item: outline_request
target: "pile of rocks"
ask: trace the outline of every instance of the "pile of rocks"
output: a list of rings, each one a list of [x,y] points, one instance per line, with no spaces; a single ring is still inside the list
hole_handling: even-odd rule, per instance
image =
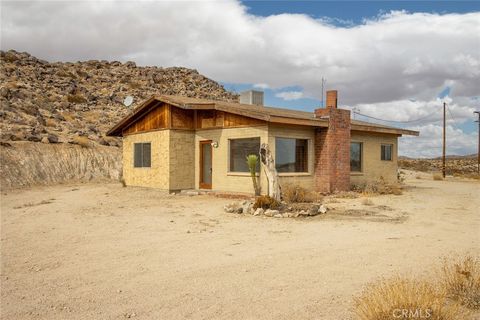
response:
[[[295,218],[300,217],[315,216],[320,214],[324,214],[329,210],[326,206],[322,204],[314,203],[308,204],[308,209],[295,210],[293,207],[283,204],[280,210],[267,209],[259,208],[254,209],[254,202],[247,200],[240,202],[233,202],[224,206],[224,211],[228,213],[243,214],[249,214],[255,216],[260,216],[280,218]]]
[[[238,95],[229,92],[216,82],[203,76],[195,70],[178,67],[137,67],[134,62],[102,61],[93,60],[80,62],[59,62],[51,63],[37,58],[27,53],[21,53],[12,50],[5,52],[0,50],[0,63],[2,67],[0,74],[0,141],[26,141],[50,143],[78,143],[83,140],[77,138],[88,139],[90,143],[111,146],[120,146],[120,139],[105,137],[105,132],[142,102],[153,95],[168,94],[228,101],[238,101]],[[134,104],[127,109],[122,102],[126,96],[134,96]]]

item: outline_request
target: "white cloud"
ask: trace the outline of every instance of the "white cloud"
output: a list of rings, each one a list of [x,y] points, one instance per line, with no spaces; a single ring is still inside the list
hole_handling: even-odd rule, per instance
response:
[[[452,110],[462,122],[475,104],[472,98],[480,93],[480,12],[461,14],[440,14],[393,12],[367,20],[363,24],[346,28],[332,25],[327,18],[315,19],[303,14],[283,14],[260,17],[251,15],[241,3],[233,0],[199,2],[135,1],[13,2],[1,2],[1,49],[27,51],[43,59],[76,61],[89,59],[134,60],[140,65],[174,66],[179,65],[193,68],[217,81],[232,83],[253,83],[266,84],[272,89],[296,86],[303,88],[303,95],[320,99],[322,78],[327,78],[327,89],[339,89],[339,105],[359,106],[362,112],[385,118],[401,120],[415,119],[436,110],[438,102],[433,98],[447,86],[451,87]],[[421,103],[410,102],[413,98]]]
[[[400,138],[399,149],[399,154],[411,157],[419,157],[428,158],[437,157],[442,155],[442,139],[443,129],[441,125],[433,124],[426,124],[428,125],[414,127],[411,129],[420,131],[420,137],[415,137],[405,136]],[[468,134],[450,125],[447,125],[446,138],[446,153],[450,155],[471,154],[476,153],[477,133],[475,132]]]
[[[270,86],[268,84],[264,83],[256,83],[258,84],[254,84],[253,87],[259,89],[265,90],[270,88]]]
[[[289,100],[296,100],[300,99],[304,97],[303,92],[299,91],[282,91],[284,92],[279,92],[275,94],[275,96],[283,99],[288,101]]]

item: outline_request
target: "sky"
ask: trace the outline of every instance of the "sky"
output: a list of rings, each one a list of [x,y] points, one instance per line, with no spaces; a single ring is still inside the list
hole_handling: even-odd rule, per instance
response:
[[[326,79],[325,88],[339,90],[339,107],[352,110],[354,118],[421,131],[419,137],[401,137],[399,147],[399,154],[414,157],[435,157],[441,154],[442,126],[442,104],[447,101],[447,154],[471,154],[477,152],[477,126],[473,112],[480,109],[480,1],[246,1],[226,0],[219,1],[1,1],[1,50],[23,50],[48,61],[71,61],[95,59],[134,61],[139,65],[180,66],[192,68],[224,85],[227,90],[239,91],[253,89],[265,90],[265,105],[312,111],[322,105],[322,78]]]

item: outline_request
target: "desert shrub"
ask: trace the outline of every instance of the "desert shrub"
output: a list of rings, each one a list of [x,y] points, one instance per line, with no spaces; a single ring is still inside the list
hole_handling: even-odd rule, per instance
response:
[[[447,298],[444,291],[436,287],[427,281],[402,278],[398,277],[387,280],[382,280],[367,287],[361,295],[354,300],[354,311],[358,318],[362,320],[375,320],[424,318],[440,320],[461,319],[465,319],[466,315],[464,311],[457,304],[447,303]]]
[[[45,124],[45,126],[50,127],[56,127],[57,123],[54,119],[48,118],[50,119],[46,119]]]
[[[138,82],[134,81],[130,81],[128,84],[128,86],[132,89],[137,89],[141,88],[142,84]]]
[[[282,195],[283,199],[288,203],[318,202],[322,200],[322,196],[319,192],[310,191],[298,185],[290,184],[285,184],[282,188]]]
[[[469,308],[480,309],[480,262],[478,259],[471,256],[467,256],[462,258],[457,258],[452,261],[445,259],[443,265],[442,272],[443,270],[443,280],[446,292],[448,297],[456,301]]]
[[[353,186],[352,187],[352,191],[344,191],[336,192],[336,193],[331,196],[335,198],[346,199],[354,199],[359,197],[359,195],[356,191],[356,185],[355,185]]]
[[[378,194],[383,195],[390,194],[399,195],[403,194],[402,187],[399,183],[387,183],[382,176],[378,180],[361,184],[357,184],[352,186],[352,191],[368,195],[376,195]]]
[[[83,147],[90,147],[92,146],[92,142],[86,137],[82,136],[75,136],[72,141],[73,144],[75,144],[79,145]]]
[[[370,206],[374,204],[372,200],[368,198],[364,198],[362,201],[362,204],[368,206]]]
[[[281,203],[269,196],[262,196],[264,195],[257,197],[253,206],[254,209],[261,208],[265,210],[268,209],[279,209],[281,205]]]
[[[78,103],[78,104],[87,102],[86,98],[79,94],[74,94],[76,95],[68,95],[67,98],[68,102],[73,103]]]
[[[254,189],[254,191],[256,196],[260,195],[260,189],[256,175],[258,163],[259,163],[259,159],[257,155],[255,154],[251,154],[246,157],[246,161],[251,177]]]
[[[443,178],[443,177],[441,173],[434,173],[433,176],[433,180],[439,181],[444,179]]]

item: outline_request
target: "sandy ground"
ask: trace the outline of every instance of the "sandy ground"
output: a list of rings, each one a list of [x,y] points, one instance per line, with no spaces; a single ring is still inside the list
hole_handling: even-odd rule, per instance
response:
[[[352,300],[366,284],[380,277],[396,274],[417,275],[430,275],[443,256],[467,252],[479,252],[480,216],[480,183],[471,181],[435,181],[415,178],[415,174],[409,174],[407,181],[408,189],[402,196],[372,196],[373,206],[362,205],[362,199],[335,199],[328,205],[337,208],[325,216],[297,219],[264,218],[223,213],[222,206],[232,200],[211,197],[168,195],[155,190],[136,188],[123,188],[117,184],[44,187],[1,194],[1,319],[352,319]]]

